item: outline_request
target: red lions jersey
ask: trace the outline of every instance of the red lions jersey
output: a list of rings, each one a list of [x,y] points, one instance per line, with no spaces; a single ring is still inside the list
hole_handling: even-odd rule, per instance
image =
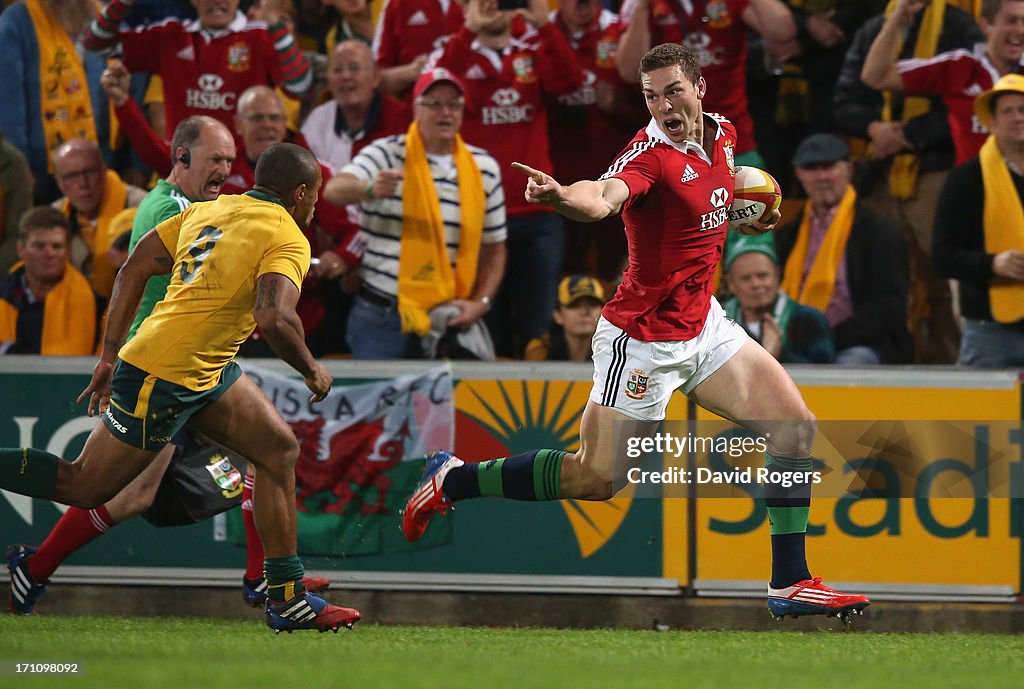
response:
[[[454,0],[446,0],[444,7],[441,0],[387,0],[379,18],[373,44],[373,52],[377,64],[382,67],[393,67],[410,63],[420,55],[428,55],[442,46],[443,39],[457,32],[463,27],[464,19],[462,7]]]
[[[947,108],[950,131],[956,152],[956,165],[977,156],[989,133],[974,115],[973,103],[976,96],[992,87],[1001,75],[987,57],[985,43],[979,43],[971,50],[956,50],[938,54],[931,58],[909,59],[899,61],[898,66],[906,95],[941,95]],[[1013,71],[1024,72],[1024,64],[1018,64]]]
[[[703,328],[713,292],[713,277],[721,255],[727,231],[727,211],[734,195],[734,149],[737,133],[729,121],[717,115],[705,113],[705,137],[714,137],[710,160],[702,147],[689,141],[680,146],[671,142],[653,120],[639,132],[601,179],[618,178],[627,184],[630,194],[622,210],[629,251],[628,267],[613,299],[603,309],[604,318],[640,341],[684,341],[696,337]]]
[[[625,86],[619,76],[614,60],[620,33],[618,18],[609,10],[602,10],[585,30],[577,34],[571,32],[559,13],[551,13],[552,22],[569,41],[583,70],[584,83],[573,91],[549,99],[549,134],[554,177],[565,184],[584,179],[595,179],[607,169],[607,163],[632,137],[638,127],[649,118],[649,114],[640,103],[636,85]],[[598,88],[613,88],[617,100],[624,104],[638,103],[632,107],[620,105],[615,115],[607,113],[598,106]]]
[[[282,82],[283,78],[271,37],[264,24],[247,22],[241,14],[225,30],[212,37],[200,30],[199,21],[183,22],[173,19],[119,33],[119,39],[123,47],[125,63],[130,71],[159,74],[163,80],[166,126],[165,137],[170,140],[178,123],[191,115],[208,115],[220,121],[231,131],[235,131],[234,117],[238,97],[248,88],[255,85],[273,86]]]
[[[548,122],[544,93],[554,96],[572,91],[583,83],[583,73],[570,47],[561,33],[553,24],[548,23],[538,31],[529,26],[500,53],[480,45],[473,33],[464,28],[448,41],[443,51],[431,58],[437,66],[446,68],[461,79],[467,90],[467,105],[460,133],[467,143],[483,148],[498,161],[507,189],[519,190],[525,186],[526,178],[511,171],[511,162],[530,161],[530,166],[546,171],[552,169],[549,153]],[[506,211],[509,216],[537,213],[547,210],[527,203],[522,192],[506,193]]]
[[[678,43],[687,45],[696,53],[703,76],[707,82],[707,92],[702,102],[705,111],[722,113],[734,123],[738,135],[737,154],[756,150],[753,122],[749,112],[746,90],[747,36],[748,28],[741,17],[751,0],[651,0],[649,20],[652,46],[664,43]],[[620,13],[622,23],[629,23],[637,0],[624,0]]]

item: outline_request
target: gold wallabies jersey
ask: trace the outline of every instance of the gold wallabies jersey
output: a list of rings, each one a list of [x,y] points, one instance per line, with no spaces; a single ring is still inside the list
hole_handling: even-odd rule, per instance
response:
[[[159,224],[155,229],[174,260],[167,296],[155,306],[134,337],[120,349],[119,358],[157,377],[195,391],[209,390],[219,382],[220,374],[255,328],[253,312],[258,277],[270,273],[282,274],[300,287],[310,265],[310,244],[278,199],[254,191],[241,195],[224,195],[213,201],[194,204],[181,213]]]

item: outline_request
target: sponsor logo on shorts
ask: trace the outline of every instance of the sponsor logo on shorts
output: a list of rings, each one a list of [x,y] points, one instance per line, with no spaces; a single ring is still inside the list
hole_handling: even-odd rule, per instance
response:
[[[648,390],[648,385],[649,377],[644,370],[638,369],[634,369],[629,372],[629,377],[625,385],[627,397],[636,400],[643,400]]]
[[[115,419],[111,411],[111,407],[109,405],[106,411],[106,416],[111,425],[121,434],[126,434],[128,429],[123,425]]]

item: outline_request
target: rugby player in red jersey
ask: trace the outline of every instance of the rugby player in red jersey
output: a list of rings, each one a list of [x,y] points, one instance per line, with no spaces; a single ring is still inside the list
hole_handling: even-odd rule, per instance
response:
[[[702,111],[701,101],[707,88],[693,51],[679,44],[663,44],[649,51],[640,62],[641,86],[652,118],[600,179],[563,186],[548,174],[517,163],[515,167],[529,176],[525,194],[530,203],[547,205],[573,220],[594,221],[622,212],[629,248],[629,263],[617,295],[605,306],[593,340],[594,384],[581,422],[580,449],[574,453],[543,449],[480,463],[467,463],[443,451],[428,458],[423,479],[406,505],[402,526],[409,541],[420,539],[434,513],[447,511],[453,501],[487,495],[523,500],[609,500],[626,482],[628,441],[652,435],[662,420],[671,394],[678,388],[703,407],[727,419],[738,421],[766,439],[768,465],[774,471],[809,472],[817,423],[793,381],[779,363],[724,314],[712,292],[712,280],[728,227],[726,213],[733,195],[735,130],[725,118]],[[767,604],[775,617],[819,614],[847,616],[868,606],[868,598],[834,591],[808,572],[804,550],[811,485],[803,482],[792,488],[766,483],[765,490],[772,537],[772,571]],[[780,217],[776,214],[771,224],[755,224],[752,231],[770,232]]]

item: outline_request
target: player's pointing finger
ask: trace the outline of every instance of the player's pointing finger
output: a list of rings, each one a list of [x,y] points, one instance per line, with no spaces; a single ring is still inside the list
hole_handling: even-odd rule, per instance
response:
[[[513,162],[512,167],[529,176],[538,183],[543,183],[544,173],[526,165],[517,162]]]

